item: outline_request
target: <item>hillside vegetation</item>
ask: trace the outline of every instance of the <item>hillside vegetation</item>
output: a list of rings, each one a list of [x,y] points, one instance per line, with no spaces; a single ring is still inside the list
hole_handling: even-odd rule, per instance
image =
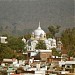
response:
[[[74,0],[0,0],[0,34],[9,33],[7,34],[22,35],[28,33],[32,33],[30,32],[38,27],[39,20],[41,23],[42,30],[43,28],[46,32],[47,31],[47,27],[51,25],[59,25],[61,26],[61,30],[66,29],[64,28],[69,28],[74,26]]]

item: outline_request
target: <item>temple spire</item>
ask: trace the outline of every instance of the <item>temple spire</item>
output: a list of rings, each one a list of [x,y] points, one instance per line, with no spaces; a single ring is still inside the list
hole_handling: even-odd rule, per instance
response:
[[[39,25],[38,29],[41,29],[40,25],[40,21],[39,20]]]

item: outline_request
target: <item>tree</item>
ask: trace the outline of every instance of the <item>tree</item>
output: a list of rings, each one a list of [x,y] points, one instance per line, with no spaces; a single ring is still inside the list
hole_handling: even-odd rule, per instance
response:
[[[15,54],[13,50],[10,49],[12,48],[6,47],[1,51],[0,56],[0,60],[4,59],[5,58],[11,58],[16,57],[16,52]]]
[[[36,44],[36,49],[46,49],[46,44],[43,42],[45,41],[39,40],[37,46]]]
[[[75,48],[75,31],[72,29],[67,29],[62,33],[61,38],[62,42],[64,47],[71,50],[71,49],[75,49],[74,46]]]
[[[75,56],[75,52],[74,54],[75,50],[75,28],[71,28],[73,29],[66,29],[66,30],[62,32],[61,38],[63,45],[63,46],[67,51],[69,56],[72,56],[70,55]]]
[[[69,56],[70,57],[74,56],[74,51],[70,50],[67,52],[68,57]]]
[[[48,38],[52,37],[52,35],[49,31],[48,33],[47,31],[46,36]]]
[[[14,37],[10,37],[8,40],[8,46],[12,49],[17,51],[21,50],[22,51],[23,50],[25,45],[23,41],[22,40],[22,39]]]
[[[0,44],[0,52],[2,52],[7,46],[8,48],[7,44],[1,43]]]
[[[61,52],[60,54],[55,48],[52,48],[52,55],[55,56],[61,56]]]
[[[16,37],[8,36],[8,41],[7,39],[8,43],[6,44],[0,43],[0,60],[4,59],[5,58],[11,58],[16,57],[17,59],[17,56],[20,52],[21,55],[19,55],[19,58],[24,58],[24,55],[22,55],[23,48],[24,50],[25,45],[21,38]]]
[[[26,40],[29,40],[31,37],[31,35],[29,34],[27,34],[24,36]]]
[[[49,26],[48,29],[50,33],[51,33],[54,38],[55,36],[55,34],[59,32],[59,30],[60,26],[56,25],[58,26]]]

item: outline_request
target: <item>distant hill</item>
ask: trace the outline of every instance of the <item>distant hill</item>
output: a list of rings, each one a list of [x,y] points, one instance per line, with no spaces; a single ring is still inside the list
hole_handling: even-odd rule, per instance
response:
[[[0,0],[0,33],[4,34],[3,33],[13,34],[22,35],[26,33],[30,33],[35,29],[38,27],[39,20],[41,23],[42,30],[43,28],[46,32],[47,31],[49,30],[47,29],[49,25],[60,25],[62,30],[68,27],[74,27],[74,0]]]

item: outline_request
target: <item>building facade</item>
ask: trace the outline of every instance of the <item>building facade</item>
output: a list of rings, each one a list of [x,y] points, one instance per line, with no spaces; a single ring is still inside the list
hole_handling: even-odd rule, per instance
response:
[[[38,28],[33,31],[31,35],[31,37],[28,41],[27,39],[27,50],[33,51],[36,50],[36,46],[39,42],[39,40],[41,40],[45,43],[46,47],[46,50],[50,50],[52,48],[56,48],[56,39],[52,38],[48,38],[47,39],[46,34],[44,30],[43,31],[40,25],[40,21],[39,24]],[[22,40],[25,42],[25,41],[24,37]]]

